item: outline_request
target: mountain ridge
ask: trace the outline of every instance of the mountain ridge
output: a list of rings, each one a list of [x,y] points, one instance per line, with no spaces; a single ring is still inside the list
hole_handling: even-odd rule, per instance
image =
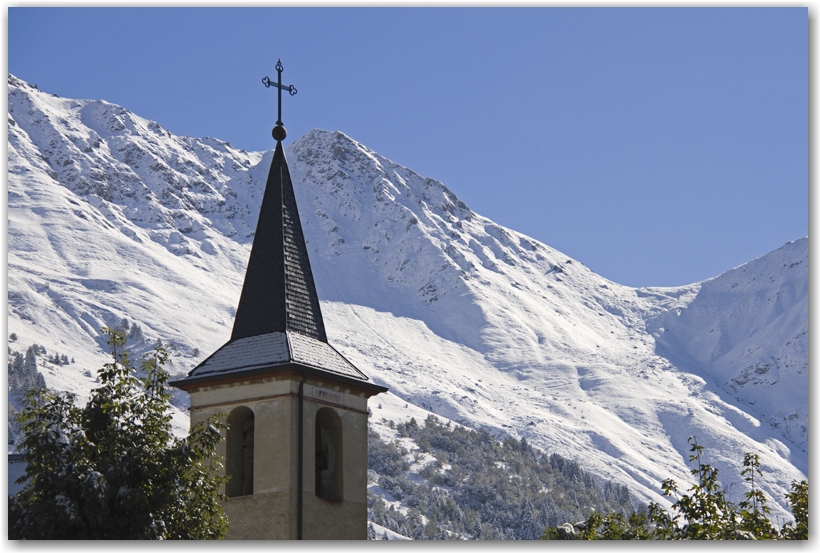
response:
[[[777,478],[765,485],[778,513],[787,517],[783,495],[792,479],[807,475],[807,399],[793,410],[771,411],[808,381],[807,238],[739,267],[773,279],[747,295],[761,301],[736,305],[726,300],[725,275],[683,287],[634,289],[609,281],[559,251],[474,213],[445,186],[390,161],[343,134],[316,129],[285,148],[330,342],[377,383],[391,388],[383,409],[401,418],[405,403],[475,427],[483,426],[527,440],[541,448],[588,460],[590,469],[633,488],[644,499],[666,502],[658,492],[663,477],[689,483],[686,438],[694,433],[713,455],[727,485],[737,481],[743,451],[759,450],[764,469]],[[126,318],[142,327],[144,348],[160,338],[173,347],[176,372],[185,372],[224,343],[230,332],[272,152],[244,152],[216,139],[178,138],[154,123],[104,101],[62,99],[47,94],[9,75],[9,331],[20,335],[20,344],[35,342],[77,358],[77,366],[47,367],[42,371],[49,386],[85,394],[94,381],[81,370],[98,366],[105,356],[98,330]],[[719,354],[703,357],[713,344],[704,338],[694,350],[672,336],[688,333],[697,338],[712,327],[725,336]],[[756,305],[757,332],[728,325]],[[708,300],[736,317],[707,319],[699,306]],[[185,397],[177,397],[176,430],[186,430]],[[766,332],[781,329],[756,354],[748,349]],[[780,312],[763,310],[779,292]],[[731,493],[742,497],[742,482]]]

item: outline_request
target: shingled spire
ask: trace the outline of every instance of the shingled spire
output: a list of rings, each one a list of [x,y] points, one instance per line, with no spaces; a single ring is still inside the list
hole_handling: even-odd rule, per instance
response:
[[[250,377],[288,369],[313,374],[320,373],[347,381],[351,379],[372,392],[378,393],[387,389],[367,382],[368,378],[332,347],[328,342],[297,207],[293,185],[282,143],[287,134],[281,120],[281,92],[297,93],[295,87],[281,85],[281,63],[277,63],[278,84],[265,77],[262,83],[279,89],[279,105],[278,120],[272,132],[276,145],[268,176],[251,253],[230,341],[190,372],[188,377],[172,384],[184,389],[204,383],[236,378],[240,374]]]
[[[280,141],[278,140],[269,173],[251,254],[233,327],[232,340],[276,332],[293,331],[327,343],[327,338],[306,247],[286,158]]]

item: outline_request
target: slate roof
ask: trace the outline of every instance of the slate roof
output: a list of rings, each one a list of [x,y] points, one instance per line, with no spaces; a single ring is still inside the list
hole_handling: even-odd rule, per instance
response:
[[[332,347],[328,343],[294,332],[287,331],[253,336],[230,341],[189,373],[189,378],[197,378],[218,375],[226,375],[238,372],[279,366],[293,363],[363,381],[368,381],[367,377]]]
[[[281,141],[277,143],[268,177],[248,266],[231,336],[231,340],[290,330],[295,331],[323,342],[327,339],[289,171]]]

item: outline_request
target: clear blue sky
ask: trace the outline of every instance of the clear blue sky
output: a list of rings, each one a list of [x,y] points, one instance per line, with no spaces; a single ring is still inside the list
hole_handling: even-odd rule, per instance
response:
[[[283,97],[283,117],[290,142],[314,127],[341,131],[392,160],[444,183],[475,211],[562,251],[611,280],[634,286],[674,286],[712,277],[808,233],[808,12],[806,8],[760,9],[559,9],[555,8],[493,9],[248,8],[240,9],[10,8],[8,22],[8,71],[59,96],[109,100],[182,135],[216,137],[249,151],[273,148],[270,132],[276,118],[276,94],[260,83],[263,76],[274,78],[277,57],[284,64],[283,83],[297,86],[298,95]]]

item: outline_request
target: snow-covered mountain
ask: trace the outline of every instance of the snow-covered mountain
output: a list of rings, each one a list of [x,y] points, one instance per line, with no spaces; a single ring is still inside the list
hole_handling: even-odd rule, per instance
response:
[[[805,479],[808,469],[808,238],[801,239],[712,280],[677,288],[630,288],[607,280],[558,251],[474,213],[440,182],[424,177],[381,156],[342,133],[313,130],[285,148],[330,342],[389,393],[372,400],[374,426],[386,436],[392,432],[380,419],[398,420],[428,412],[474,427],[488,427],[582,462],[585,468],[630,487],[641,498],[663,502],[659,485],[664,478],[690,483],[687,438],[696,435],[735,500],[746,490],[739,476],[744,451],[759,453],[775,517],[787,518],[783,496],[793,479]],[[85,396],[93,384],[93,372],[106,358],[98,328],[128,322],[139,327],[137,350],[160,340],[173,346],[175,371],[186,372],[229,338],[272,152],[243,152],[220,140],[180,137],[118,106],[102,101],[62,99],[9,75],[8,240],[8,324],[18,338],[8,346],[18,352],[35,343],[75,359],[77,363],[40,367],[48,386]],[[182,408],[174,419],[180,432],[187,428],[187,416]]]

